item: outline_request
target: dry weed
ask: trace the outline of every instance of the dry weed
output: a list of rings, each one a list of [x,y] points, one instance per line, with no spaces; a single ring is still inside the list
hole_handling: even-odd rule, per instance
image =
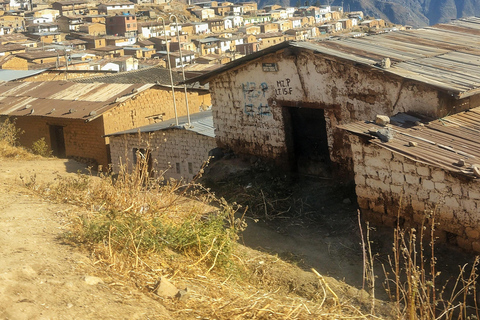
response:
[[[237,204],[230,205],[193,181],[189,183],[174,181],[165,182],[160,178],[152,178],[152,173],[148,171],[148,159],[137,158],[137,164],[132,172],[123,171],[117,176],[101,173],[97,176],[79,174],[75,177],[65,178],[59,177],[55,183],[42,185],[32,179],[26,185],[52,200],[75,204],[88,210],[72,218],[74,222],[71,230],[63,239],[67,242],[88,249],[97,266],[101,266],[110,285],[127,288],[130,283],[162,302],[176,318],[247,319],[354,319],[376,318],[364,314],[358,303],[342,292],[341,286],[333,286],[322,277],[296,268],[275,257],[264,254],[256,255],[237,244],[237,233],[245,227],[242,217],[243,210],[235,215],[241,208]],[[157,280],[164,275],[179,288],[188,288],[189,300],[163,299],[153,294]]]

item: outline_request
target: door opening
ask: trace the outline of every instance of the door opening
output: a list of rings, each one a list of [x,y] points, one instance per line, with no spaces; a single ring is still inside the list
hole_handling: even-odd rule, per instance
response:
[[[66,152],[64,134],[63,126],[51,125],[49,126],[50,138],[51,148],[54,156],[58,157],[59,158],[65,158],[66,156]]]
[[[302,175],[322,177],[330,177],[330,156],[328,146],[326,127],[326,123],[323,109],[302,108],[294,107],[288,107],[289,123],[285,125],[287,137],[290,140],[289,147],[290,158],[293,166],[293,170]]]

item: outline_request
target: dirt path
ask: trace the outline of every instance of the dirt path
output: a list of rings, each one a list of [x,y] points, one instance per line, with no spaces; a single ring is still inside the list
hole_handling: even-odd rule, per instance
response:
[[[66,245],[62,245],[58,238],[68,223],[66,217],[74,207],[49,203],[35,196],[27,194],[20,186],[20,176],[29,177],[35,174],[39,180],[53,179],[59,174],[78,171],[82,166],[76,162],[63,160],[17,161],[0,161],[0,319],[170,319],[168,313],[160,303],[138,292],[123,288],[119,288],[108,281],[95,276],[98,271],[87,256]]]

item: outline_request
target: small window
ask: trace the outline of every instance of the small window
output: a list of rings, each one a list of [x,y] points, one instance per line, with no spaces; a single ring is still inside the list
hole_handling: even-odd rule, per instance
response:
[[[192,162],[188,162],[188,170],[189,174],[193,174],[193,164]]]
[[[181,170],[180,163],[177,162],[176,165],[176,173],[179,174],[181,173]]]

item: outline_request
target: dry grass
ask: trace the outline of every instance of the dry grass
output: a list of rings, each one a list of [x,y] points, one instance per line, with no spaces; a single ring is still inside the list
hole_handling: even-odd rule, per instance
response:
[[[17,142],[19,135],[23,133],[20,129],[16,128],[15,123],[8,118],[4,118],[6,119],[0,120],[0,158],[9,159],[22,159],[27,160],[36,159],[40,158],[27,150],[23,148],[18,146]]]
[[[132,172],[123,171],[117,176],[102,174],[95,176],[79,174],[69,178],[59,178],[53,184],[40,184],[33,178],[24,184],[51,200],[73,204],[84,208],[72,220],[72,229],[62,238],[65,242],[82,247],[90,252],[97,266],[101,266],[113,287],[133,285],[163,303],[172,313],[175,318],[189,319],[198,317],[216,319],[353,319],[376,318],[365,314],[365,308],[356,299],[352,300],[351,291],[341,284],[295,267],[275,257],[244,248],[237,244],[237,233],[246,227],[242,214],[246,211],[236,204],[228,204],[193,181],[189,183],[174,181],[160,183],[161,179],[152,179],[147,170],[148,160],[138,157],[136,166]],[[179,288],[188,288],[189,300],[163,299],[153,294],[156,282],[162,276],[166,276]],[[359,291],[354,290],[356,295],[363,296]]]
[[[478,277],[477,270],[480,260],[477,255],[470,265],[466,264],[459,267],[459,272],[456,278],[452,281],[440,284],[440,273],[437,269],[437,259],[435,255],[435,243],[436,209],[430,212],[426,212],[422,225],[417,229],[402,229],[398,224],[394,231],[393,255],[389,257],[389,265],[384,268],[386,279],[386,290],[391,300],[395,302],[396,308],[396,317],[400,319],[416,320],[457,319],[479,319],[479,309],[477,303],[477,294],[476,290]]]

